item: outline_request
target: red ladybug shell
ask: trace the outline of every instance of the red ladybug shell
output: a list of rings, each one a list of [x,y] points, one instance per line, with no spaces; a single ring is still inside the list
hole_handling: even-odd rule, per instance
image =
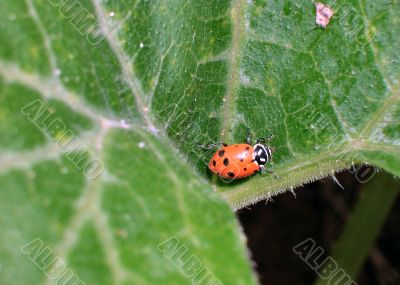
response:
[[[254,158],[254,149],[251,145],[245,144],[235,144],[226,146],[218,150],[213,156],[210,161],[208,165],[209,169],[213,172],[224,178],[230,179],[234,179],[243,178],[254,174],[260,171],[260,167],[257,163]]]

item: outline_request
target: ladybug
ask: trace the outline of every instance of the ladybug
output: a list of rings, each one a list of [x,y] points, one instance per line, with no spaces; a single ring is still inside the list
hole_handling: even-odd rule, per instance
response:
[[[250,145],[250,138],[247,139],[247,143],[228,145],[224,143],[212,144],[206,147],[208,149],[212,148],[219,144],[222,144],[223,147],[217,150],[209,162],[208,167],[212,172],[223,178],[230,179],[239,179],[247,177],[263,171],[266,171],[275,174],[271,171],[264,170],[266,163],[272,159],[272,148],[260,142],[272,139],[272,135],[270,138],[261,138],[256,140],[256,144],[253,146]]]

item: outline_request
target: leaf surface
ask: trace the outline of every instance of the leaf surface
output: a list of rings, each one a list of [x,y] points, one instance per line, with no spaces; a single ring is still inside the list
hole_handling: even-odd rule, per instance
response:
[[[2,224],[1,275],[5,283],[19,277],[17,284],[52,282],[18,249],[38,237],[54,251],[52,256],[60,256],[77,275],[94,283],[145,284],[186,284],[190,280],[156,247],[164,241],[176,239],[224,284],[255,284],[254,277],[251,273],[233,215],[204,179],[207,175],[206,164],[211,154],[200,149],[198,145],[222,140],[228,143],[243,142],[249,129],[254,138],[274,134],[274,171],[280,176],[260,175],[238,182],[225,184],[210,178],[213,187],[236,209],[361,162],[372,163],[399,176],[399,109],[399,28],[400,10],[398,1],[331,1],[335,14],[326,30],[315,29],[315,5],[308,1],[131,1],[101,0],[79,1],[79,12],[90,16],[103,32],[97,37],[86,30],[65,0],[2,1],[0,7],[4,14],[0,22],[0,101],[0,171]],[[98,179],[88,179],[84,172],[71,163],[71,157],[87,156],[89,149],[105,167]],[[60,129],[48,128],[49,120],[28,118],[37,114],[32,101],[43,107],[73,132],[63,139]],[[83,143],[72,154],[59,147],[58,143],[75,136]],[[26,113],[19,111],[28,105]]]
[[[60,284],[70,278],[80,284],[245,284],[256,284],[237,222],[230,208],[192,168],[167,137],[156,119],[157,113],[151,103],[164,100],[177,105],[180,97],[150,98],[158,86],[157,82],[165,72],[162,61],[174,44],[180,42],[177,34],[173,42],[166,38],[157,43],[149,41],[162,27],[178,31],[182,24],[177,22],[182,5],[178,1],[170,6],[167,2],[158,4],[144,1],[79,1],[79,11],[90,14],[100,26],[106,37],[95,44],[88,39],[88,35],[73,15],[73,8],[68,1],[21,0],[0,2],[0,9],[5,13],[0,22],[0,160],[0,284]],[[92,159],[98,160],[101,170],[97,177],[86,163]],[[213,21],[213,15],[204,14],[201,22]],[[158,9],[164,13],[154,22]],[[177,60],[185,62],[185,55],[178,55]],[[206,42],[209,35],[200,35]],[[207,52],[199,49],[200,55]],[[226,30],[229,35],[228,21]]]

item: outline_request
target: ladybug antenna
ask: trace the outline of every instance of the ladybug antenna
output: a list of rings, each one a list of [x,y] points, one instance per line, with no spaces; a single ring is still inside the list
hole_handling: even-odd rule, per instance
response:
[[[274,137],[274,136],[272,133],[269,137],[259,138],[257,139],[256,143],[265,142],[267,142],[273,139]]]

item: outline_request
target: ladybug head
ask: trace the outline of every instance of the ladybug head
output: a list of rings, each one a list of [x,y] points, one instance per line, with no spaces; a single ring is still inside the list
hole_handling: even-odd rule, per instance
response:
[[[254,154],[255,160],[260,167],[264,166],[267,162],[271,160],[272,154],[272,149],[268,146],[257,142],[254,146]]]

